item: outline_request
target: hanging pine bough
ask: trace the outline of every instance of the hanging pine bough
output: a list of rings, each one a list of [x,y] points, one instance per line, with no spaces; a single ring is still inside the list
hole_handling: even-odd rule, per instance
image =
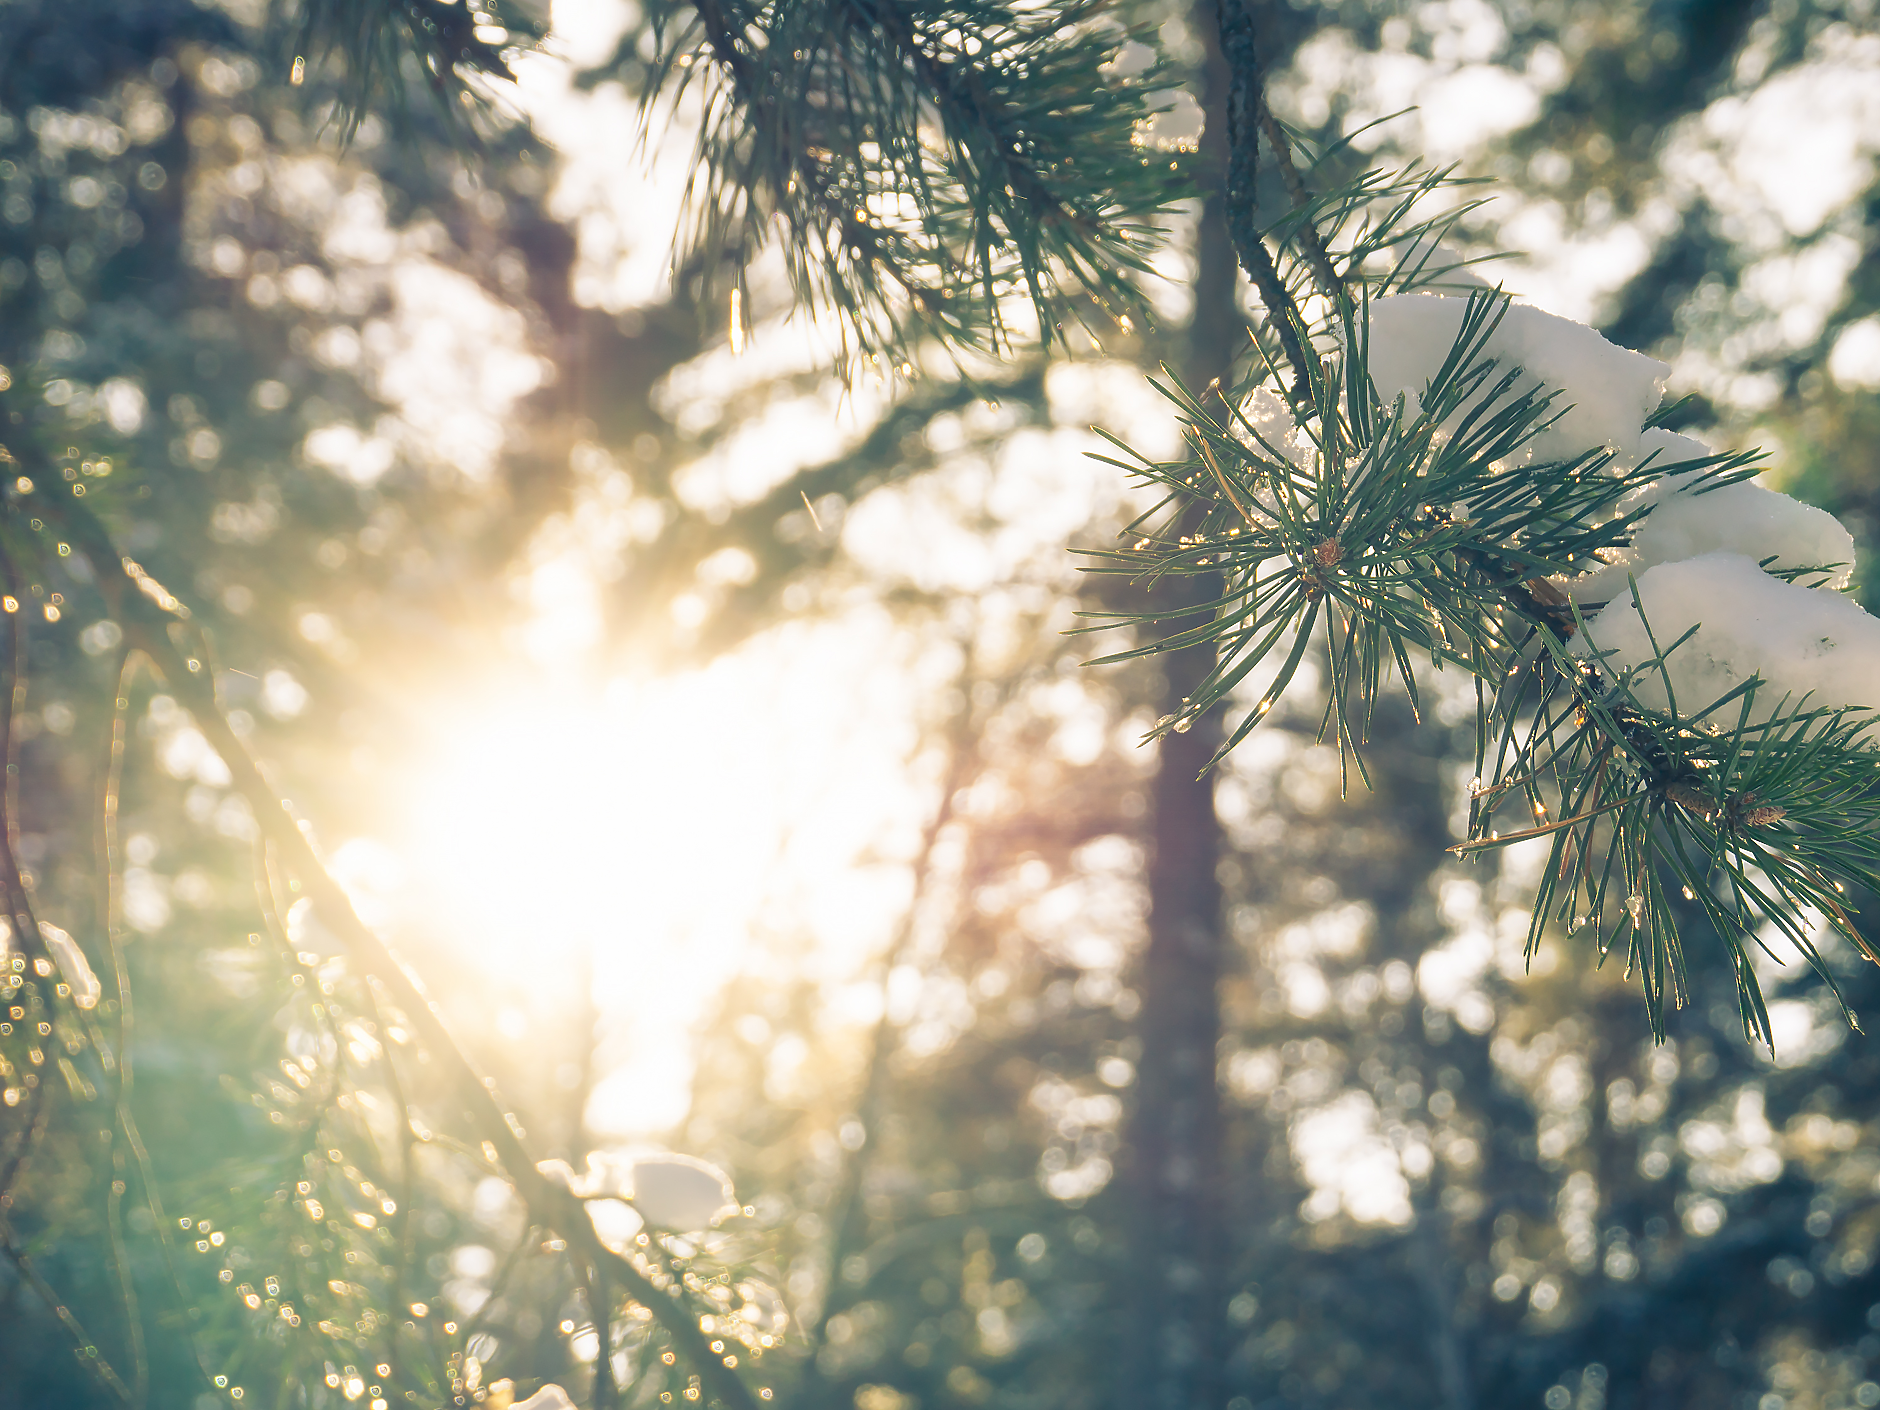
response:
[[[325,64],[336,70],[339,130],[349,139],[367,113],[375,108],[398,115],[421,100],[442,117],[447,129],[462,135],[464,123],[481,113],[493,84],[514,81],[513,61],[519,52],[537,47],[545,28],[539,15],[515,0],[340,0],[301,0],[300,6],[276,10],[276,43],[288,82],[297,87],[307,80],[309,66]]]
[[[1104,336],[1150,317],[1139,287],[1164,234],[1155,221],[1192,190],[1184,155],[1143,141],[1167,91],[1182,82],[1160,50],[1159,19],[1124,23],[1106,0],[1045,7],[998,3],[910,6],[874,0],[767,3],[745,0],[657,1],[644,7],[655,45],[649,60],[635,50],[643,32],[633,26],[612,63],[583,76],[584,84],[626,74],[648,106],[698,98],[698,155],[676,236],[675,266],[713,278],[726,269],[742,294],[744,267],[776,241],[800,305],[833,314],[844,362],[889,358],[907,373],[919,338],[993,350],[1062,342],[1072,326]],[[349,134],[374,101],[425,85],[453,122],[513,75],[512,57],[537,43],[540,25],[518,0],[306,0],[280,45],[296,84],[321,59],[337,70],[341,126]],[[1013,308],[1028,308],[1036,326],[1012,326]]]
[[[1602,960],[1617,947],[1640,978],[1654,1032],[1689,995],[1682,929],[1699,912],[1721,939],[1736,978],[1745,1033],[1768,1044],[1772,1032],[1750,953],[1781,937],[1835,986],[1813,937],[1824,924],[1871,958],[1880,957],[1855,924],[1848,892],[1880,890],[1879,624],[1846,596],[1853,540],[1832,516],[1750,483],[1758,456],[1720,453],[1655,425],[1668,367],[1484,286],[1460,296],[1429,291],[1469,276],[1433,256],[1449,216],[1419,222],[1413,207],[1443,180],[1410,173],[1348,181],[1329,196],[1300,196],[1284,221],[1235,234],[1268,302],[1268,326],[1255,332],[1262,365],[1238,388],[1164,388],[1182,411],[1188,455],[1173,463],[1113,459],[1167,493],[1098,566],[1149,583],[1168,574],[1204,578],[1212,592],[1156,641],[1108,660],[1200,645],[1213,649],[1216,665],[1184,707],[1154,731],[1184,730],[1206,709],[1252,700],[1214,759],[1238,745],[1284,695],[1314,642],[1322,643],[1330,678],[1321,730],[1364,775],[1362,748],[1380,692],[1399,681],[1417,705],[1416,659],[1473,673],[1477,682],[1477,769],[1464,856],[1536,838],[1552,839],[1526,945],[1531,958],[1550,923],[1587,939]],[[1267,119],[1266,129],[1290,170],[1290,139]]]
[[[1162,51],[1159,18],[1124,20],[1108,0],[1053,5],[974,3],[910,6],[882,0],[654,0],[643,8],[655,50],[649,59],[636,50],[645,33],[633,25],[612,63],[582,75],[583,84],[627,76],[649,109],[697,98],[698,152],[675,240],[675,266],[714,281],[725,270],[742,295],[745,267],[776,242],[800,306],[832,314],[843,368],[884,359],[908,375],[920,339],[993,351],[1066,342],[1071,328],[1086,328],[1093,341],[1151,320],[1140,286],[1165,233],[1157,221],[1194,190],[1188,152],[1151,143],[1148,129],[1184,79]],[[303,0],[276,40],[287,76],[298,86],[319,63],[331,69],[340,131],[349,136],[369,109],[406,112],[428,91],[449,128],[458,133],[514,75],[514,58],[539,44],[543,27],[526,0]]]
[[[695,87],[704,114],[678,261],[691,269],[740,271],[774,240],[780,244],[799,305],[836,314],[845,357],[906,359],[921,336],[996,350],[1018,343],[1063,341],[1069,327],[1088,326],[1103,336],[1148,314],[1137,286],[1161,237],[1154,220],[1190,190],[1181,155],[1142,143],[1143,128],[1160,110],[1157,92],[1180,81],[1167,75],[1154,22],[1125,25],[1103,0],[1045,7],[990,3],[910,6],[873,0],[755,3],[750,0],[661,1],[646,8],[659,43],[650,63],[624,50],[607,73],[630,67],[648,100],[677,101]],[[1012,327],[1013,303],[1031,311],[1037,327]]]

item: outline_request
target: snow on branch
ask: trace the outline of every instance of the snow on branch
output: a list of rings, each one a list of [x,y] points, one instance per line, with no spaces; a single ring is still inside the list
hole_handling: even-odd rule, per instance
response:
[[[1153,732],[1182,731],[1215,706],[1235,712],[1217,761],[1269,716],[1316,645],[1329,683],[1320,730],[1362,776],[1369,719],[1394,676],[1416,705],[1422,668],[1467,670],[1479,679],[1477,773],[1464,856],[1539,836],[1553,848],[1535,902],[1529,954],[1551,928],[1588,935],[1599,956],[1623,945],[1657,1031],[1689,992],[1682,933],[1695,923],[1720,941],[1738,986],[1746,1032],[1766,1043],[1773,1037],[1750,951],[1782,936],[1834,987],[1817,941],[1829,929],[1871,958],[1851,897],[1880,890],[1880,717],[1880,624],[1843,592],[1853,578],[1854,540],[1833,516],[1751,481],[1759,456],[1722,453],[1658,425],[1668,366],[1486,286],[1459,297],[1427,292],[1457,261],[1429,253],[1443,223],[1416,219],[1412,208],[1444,180],[1364,173],[1303,204],[1324,223],[1317,242],[1299,238],[1300,210],[1280,246],[1280,274],[1295,297],[1277,314],[1315,342],[1304,377],[1289,386],[1296,359],[1270,355],[1220,401],[1170,383],[1189,442],[1185,459],[1159,464],[1127,450],[1114,459],[1164,496],[1094,567],[1147,583],[1167,574],[1200,576],[1217,590],[1178,625],[1105,660],[1205,645],[1216,665],[1190,699]],[[1340,284],[1323,288],[1314,249],[1344,251]],[[1331,313],[1311,329],[1297,315],[1311,293]],[[1112,613],[1092,630],[1147,621]]]

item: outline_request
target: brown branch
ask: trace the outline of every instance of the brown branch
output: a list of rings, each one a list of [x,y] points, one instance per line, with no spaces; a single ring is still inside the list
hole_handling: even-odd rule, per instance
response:
[[[582,1281],[597,1339],[597,1349],[590,1396],[593,1410],[616,1410],[618,1395],[613,1375],[612,1356],[611,1295],[608,1288],[605,1268],[599,1261],[581,1263]]]
[[[4,889],[7,909],[21,954],[36,960],[49,960],[44,940],[33,912],[31,895],[17,858],[19,827],[19,738],[13,727],[14,718],[25,705],[28,675],[27,623],[29,600],[20,585],[13,560],[0,547],[0,581],[17,607],[5,614],[10,630],[11,659],[8,685],[0,701],[0,759],[4,759],[4,784],[0,788],[0,811],[4,825],[0,827],[0,889]]]
[[[1296,211],[1303,211],[1309,206],[1311,197],[1294,159],[1291,143],[1266,102],[1262,87],[1258,108],[1259,125],[1276,157],[1278,170]],[[1309,263],[1328,296],[1336,299],[1345,293],[1344,282],[1337,273],[1315,225],[1309,218],[1299,223],[1297,239],[1304,249]]]
[[[10,680],[0,698],[0,756],[6,767],[0,793],[0,879],[20,954],[34,958],[34,972],[50,961],[25,879],[17,861],[19,790],[19,740],[12,721],[26,699],[28,664],[26,624],[28,599],[22,594],[12,559],[0,547],[0,580],[15,604],[14,611],[3,614],[9,622],[11,642]],[[75,1341],[78,1357],[121,1402],[130,1403],[130,1393],[109,1362],[53,1288],[41,1276],[15,1238],[9,1216],[18,1183],[45,1132],[50,1117],[49,1085],[37,1071],[26,1074],[33,1112],[0,1178],[0,1249]]]
[[[455,1084],[478,1135],[490,1144],[535,1221],[559,1231],[582,1258],[607,1267],[632,1297],[647,1307],[698,1372],[706,1392],[736,1410],[760,1410],[757,1399],[700,1331],[696,1317],[680,1300],[662,1291],[628,1258],[604,1247],[579,1201],[542,1174],[525,1146],[520,1122],[506,1109],[495,1087],[454,1040],[419,980],[359,917],[344,889],[333,879],[309,839],[222,712],[204,650],[190,656],[178,645],[186,624],[158,607],[148,575],[134,576],[88,509],[40,489],[34,494],[92,563],[98,587],[131,646],[144,651],[230,770],[232,784],[254,811],[262,836],[276,849],[328,926],[344,941],[358,967],[378,982]]]
[[[390,1281],[389,1302],[394,1314],[388,1337],[388,1360],[391,1382],[402,1382],[402,1356],[399,1339],[399,1309],[403,1307],[406,1273],[415,1259],[415,1228],[413,1221],[416,1186],[414,1148],[415,1140],[409,1103],[399,1074],[377,988],[368,984],[367,991],[382,1044],[382,1062],[386,1084],[398,1120],[400,1166],[396,1240],[397,1248]]]
[[[117,1087],[114,1105],[117,1124],[136,1166],[146,1211],[150,1214],[166,1273],[174,1290],[186,1340],[206,1388],[214,1377],[205,1359],[193,1325],[197,1312],[184,1286],[152,1162],[132,1109],[135,1070],[131,1050],[134,1027],[134,1008],[128,961],[122,944],[117,832],[118,806],[125,753],[126,716],[130,683],[136,669],[136,654],[127,648],[121,651],[111,723],[107,766],[101,800],[98,835],[102,927],[118,1005],[115,1044]],[[143,1400],[145,1367],[137,1366],[139,1404]],[[122,1168],[122,1156],[114,1153],[114,1167]]]
[[[1217,0],[1216,11],[1220,46],[1231,76],[1225,111],[1229,154],[1222,195],[1228,229],[1240,262],[1254,283],[1295,375],[1292,397],[1300,401],[1310,393],[1313,365],[1298,334],[1303,321],[1260,234],[1257,218],[1259,115],[1264,107],[1263,82],[1252,23],[1241,0]]]

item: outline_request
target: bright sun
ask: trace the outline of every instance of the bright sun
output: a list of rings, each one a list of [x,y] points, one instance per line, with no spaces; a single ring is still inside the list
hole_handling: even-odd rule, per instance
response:
[[[786,935],[814,951],[818,970],[840,984],[883,942],[907,893],[902,856],[928,800],[909,772],[905,677],[894,671],[891,699],[865,689],[832,702],[814,647],[796,646],[722,661],[698,673],[583,692],[555,682],[458,699],[428,716],[441,724],[430,745],[387,778],[392,800],[381,841],[340,848],[340,873],[360,891],[369,856],[397,862],[380,914],[459,995],[473,989],[502,1036],[566,1056],[574,1031],[542,1032],[576,983],[586,985],[607,1033],[601,1058],[616,1080],[603,1084],[593,1119],[612,1130],[651,1130],[682,1115],[693,1037],[716,989],[748,962],[765,963],[764,942]]]
[[[640,945],[685,925],[684,899],[713,885],[728,852],[744,850],[764,827],[730,806],[710,753],[712,720],[617,691],[604,701],[578,705],[554,699],[500,701],[462,716],[438,740],[412,796],[410,859],[422,878],[442,889],[428,901],[469,946],[559,958],[580,950]]]
[[[662,1125],[682,1110],[690,1032],[711,992],[739,962],[736,918],[758,907],[766,878],[759,859],[774,852],[782,820],[775,809],[753,808],[730,778],[721,745],[726,721],[698,681],[678,680],[637,688],[619,685],[585,700],[566,690],[497,695],[432,716],[448,722],[401,782],[392,849],[400,859],[399,924],[433,956],[463,968],[452,980],[498,993],[490,1009],[503,1036],[537,1045],[563,1062],[577,1030],[539,1031],[574,983],[585,983],[606,1026],[620,1030],[601,1060],[634,1072],[622,1102],[597,1117],[614,1129]],[[632,997],[653,993],[665,1000],[656,1012],[641,1012]]]

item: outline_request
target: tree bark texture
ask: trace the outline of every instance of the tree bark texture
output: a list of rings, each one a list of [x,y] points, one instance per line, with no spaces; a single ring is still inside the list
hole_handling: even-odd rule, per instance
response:
[[[1224,959],[1222,895],[1217,873],[1224,838],[1214,805],[1214,777],[1200,775],[1222,739],[1219,713],[1211,712],[1184,732],[1163,737],[1152,798],[1149,939],[1139,974],[1141,1052],[1123,1170],[1131,1222],[1117,1399],[1118,1410],[1219,1410],[1223,1402],[1226,1335],[1224,1281],[1228,1246],[1216,1057],[1220,1026],[1217,990]],[[1195,305],[1182,367],[1184,379],[1198,392],[1226,374],[1248,335],[1236,301],[1236,257],[1218,179],[1196,231]],[[1202,83],[1204,169],[1219,178],[1228,167],[1224,112],[1231,79],[1215,41],[1215,17],[1198,5],[1194,27],[1209,43]],[[1162,715],[1177,714],[1213,665],[1212,651],[1202,646],[1163,657]],[[1212,595],[1213,582],[1202,577],[1160,587],[1170,608]]]

